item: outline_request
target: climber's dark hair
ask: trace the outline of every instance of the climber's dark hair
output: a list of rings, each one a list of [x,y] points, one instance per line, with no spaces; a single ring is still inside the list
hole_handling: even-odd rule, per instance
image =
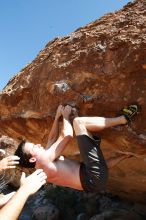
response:
[[[29,162],[29,159],[32,157],[31,154],[26,154],[24,151],[24,146],[26,142],[26,140],[22,140],[18,146],[15,152],[15,156],[16,154],[19,158],[20,156],[19,164],[20,166],[28,168],[34,168],[36,164],[36,162]]]

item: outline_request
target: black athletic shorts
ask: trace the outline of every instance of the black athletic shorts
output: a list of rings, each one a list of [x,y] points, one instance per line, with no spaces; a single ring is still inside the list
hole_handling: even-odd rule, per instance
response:
[[[87,192],[99,192],[105,190],[106,185],[108,177],[108,169],[104,158],[102,152],[100,148],[100,144],[101,140],[100,137],[94,136],[92,138],[86,135],[79,135],[78,137],[77,135],[78,146],[80,150],[81,157],[83,161],[80,166],[80,178],[83,189]]]

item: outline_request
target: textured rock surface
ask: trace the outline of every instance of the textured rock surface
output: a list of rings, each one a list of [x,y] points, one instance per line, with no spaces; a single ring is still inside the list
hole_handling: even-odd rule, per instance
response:
[[[146,163],[144,159],[146,156],[146,66],[146,4],[145,0],[138,0],[130,3],[121,10],[117,12],[108,14],[100,19],[77,30],[73,33],[63,38],[57,38],[47,44],[45,48],[41,51],[33,62],[29,64],[19,73],[11,79],[0,95],[0,133],[11,137],[17,139],[24,137],[34,142],[38,142],[45,145],[47,140],[47,136],[52,122],[55,110],[60,103],[74,103],[78,105],[80,109],[80,114],[91,116],[96,115],[114,117],[116,112],[128,103],[137,102],[141,105],[142,109],[141,113],[134,122],[129,125],[119,127],[104,131],[101,135],[103,139],[102,146],[105,157],[113,156],[115,150],[128,151],[136,154],[140,158],[129,158],[122,162],[110,172],[110,178],[108,186],[109,190],[130,199],[137,200],[146,201]],[[72,156],[77,149],[73,142],[71,147],[64,153]]]
[[[46,185],[43,189],[39,190],[36,194],[30,197],[27,201],[20,215],[19,220],[48,220],[46,219],[53,220],[90,220],[88,219],[95,220],[97,219],[102,220],[125,220],[123,219],[130,220],[146,220],[146,204],[140,204],[132,202],[125,201],[121,199],[117,196],[114,196],[110,194],[102,194],[83,193],[79,191],[66,188],[58,187],[51,185]],[[5,193],[11,192],[14,189],[9,188],[5,189]]]
[[[136,214],[136,213],[123,210],[116,210],[112,211],[108,211],[106,212],[93,217],[94,218],[89,219],[92,220],[104,220],[108,219],[117,220],[122,220],[126,219],[131,220],[142,220],[142,218]]]
[[[88,194],[80,192],[66,188],[63,189],[59,187],[47,186],[42,192],[40,191],[27,202],[21,216],[19,220],[25,220],[24,216],[29,215],[26,219],[30,219],[31,215],[33,220],[39,219],[38,220],[54,219],[57,220],[59,219],[68,220],[68,218],[71,220],[85,220],[89,219],[110,220],[125,220],[123,219],[130,220],[142,220],[146,218],[146,205],[139,205],[121,200],[120,198],[112,196],[109,194],[102,194],[98,195],[94,194]]]

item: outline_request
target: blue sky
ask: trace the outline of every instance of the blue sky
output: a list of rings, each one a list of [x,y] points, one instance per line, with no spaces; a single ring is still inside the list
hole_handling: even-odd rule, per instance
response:
[[[78,28],[87,24],[95,20],[109,12],[113,12],[121,8],[131,0],[0,0],[0,91],[6,85],[9,79],[23,68],[26,64],[31,62],[36,56],[39,52],[49,41],[58,36],[64,36],[71,33]]]

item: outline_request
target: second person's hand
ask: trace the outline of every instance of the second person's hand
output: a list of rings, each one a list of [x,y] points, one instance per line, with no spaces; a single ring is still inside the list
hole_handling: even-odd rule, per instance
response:
[[[15,168],[18,163],[19,165],[19,160],[21,159],[17,156],[14,155],[6,157],[1,160],[0,161],[0,170],[11,169]]]
[[[42,169],[37,169],[36,171],[27,177],[26,176],[24,172],[22,174],[20,181],[20,188],[23,188],[25,194],[26,193],[27,195],[31,195],[38,191],[46,182],[47,177],[45,173]]]

